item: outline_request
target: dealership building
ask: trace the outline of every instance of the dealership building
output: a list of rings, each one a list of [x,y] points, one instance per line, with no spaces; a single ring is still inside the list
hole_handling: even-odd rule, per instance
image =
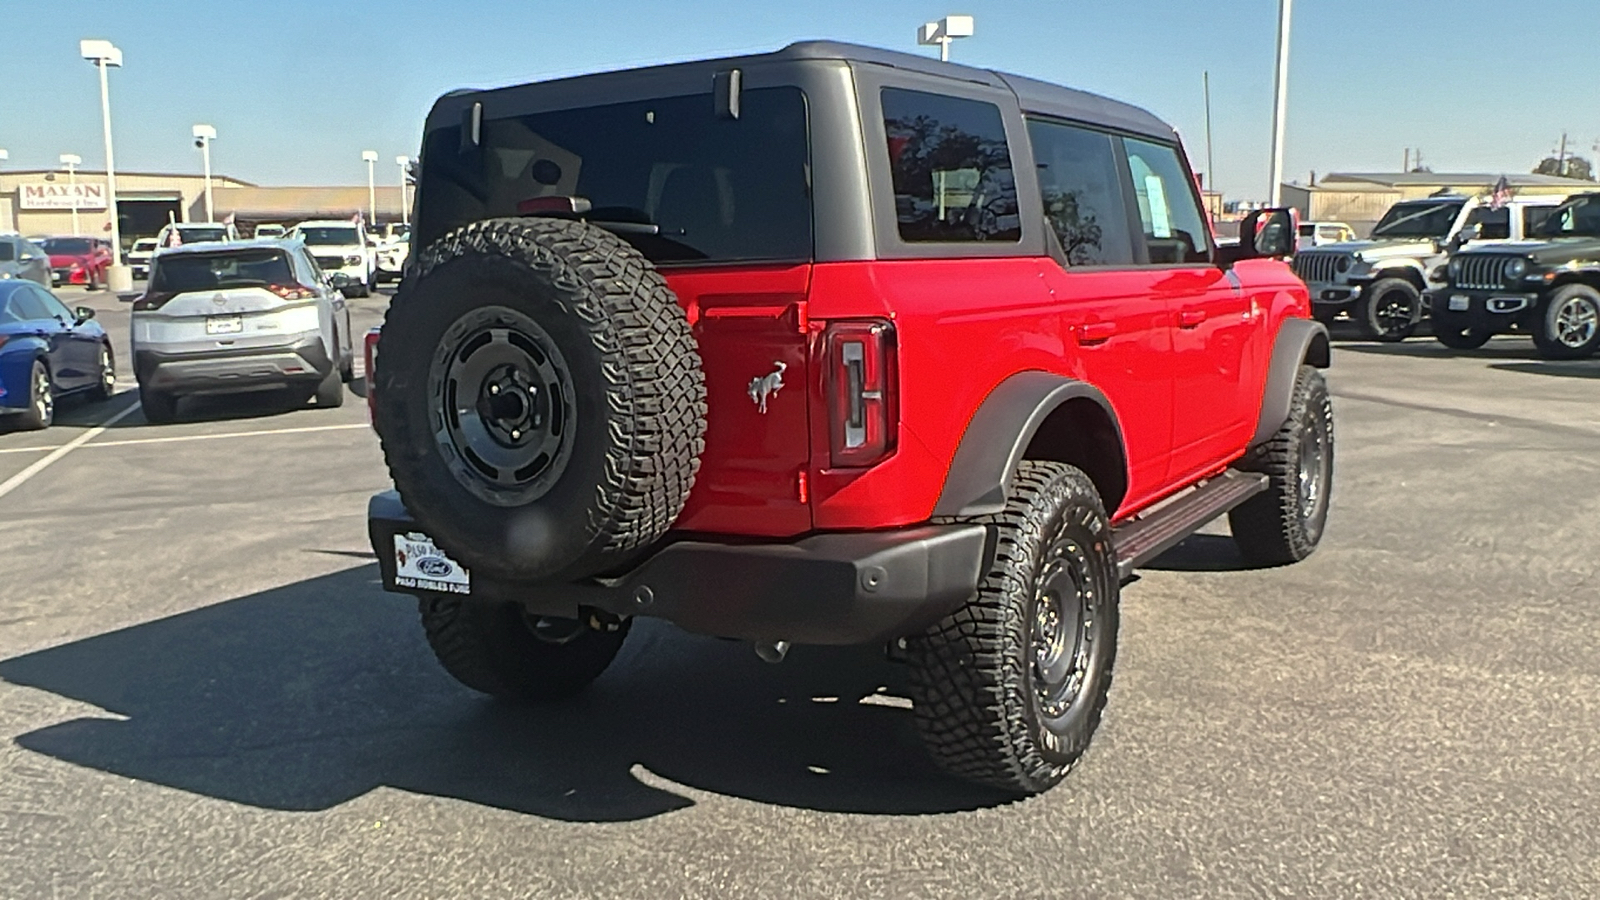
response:
[[[0,170],[0,230],[31,236],[78,234],[109,235],[110,225],[105,172],[82,169],[70,174],[64,170]],[[213,218],[219,222],[230,217],[247,236],[257,223],[271,222],[289,225],[308,219],[347,219],[357,215],[368,216],[368,187],[264,187],[223,175],[212,174]],[[117,172],[117,205],[121,235],[125,246],[138,237],[155,235],[169,221],[206,221],[205,180],[201,174]],[[377,222],[401,221],[402,215],[399,185],[376,187]]]

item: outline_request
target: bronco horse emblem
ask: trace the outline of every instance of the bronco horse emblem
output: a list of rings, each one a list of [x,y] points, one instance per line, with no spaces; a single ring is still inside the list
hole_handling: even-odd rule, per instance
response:
[[[784,385],[783,374],[787,368],[786,364],[780,361],[774,361],[775,371],[766,375],[752,379],[749,385],[748,393],[753,402],[757,405],[759,413],[763,414],[767,412],[769,399],[777,395]]]

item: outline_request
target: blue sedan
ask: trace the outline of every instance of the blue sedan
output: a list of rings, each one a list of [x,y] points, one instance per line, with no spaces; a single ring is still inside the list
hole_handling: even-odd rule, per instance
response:
[[[94,310],[83,306],[71,312],[47,289],[29,281],[0,280],[0,425],[32,430],[47,428],[53,421],[57,399],[67,395],[84,395],[95,401],[110,399],[115,389],[115,370],[111,341],[102,327],[93,320]]]

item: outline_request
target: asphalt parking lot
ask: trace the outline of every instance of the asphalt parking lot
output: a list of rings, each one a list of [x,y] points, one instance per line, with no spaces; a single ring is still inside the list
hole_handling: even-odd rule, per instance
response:
[[[611,670],[580,700],[537,710],[503,709],[455,684],[432,662],[409,600],[380,592],[364,531],[364,499],[388,481],[359,397],[339,409],[288,408],[271,397],[194,405],[175,426],[145,425],[131,392],[103,405],[65,409],[51,431],[0,436],[0,895],[23,897],[811,897],[1594,897],[1600,889],[1600,453],[1600,362],[1541,363],[1526,339],[1501,338],[1479,353],[1454,354],[1423,338],[1400,345],[1340,344],[1331,375],[1339,434],[1334,508],[1322,549],[1298,567],[1245,571],[1218,525],[1180,545],[1124,591],[1124,634],[1106,723],[1078,770],[1055,792],[1016,804],[940,779],[920,755],[894,668],[873,651],[800,648],[781,666],[763,665],[747,647],[644,622]],[[126,312],[111,296],[91,295],[102,320],[125,346]],[[381,317],[384,297],[355,302],[361,330]]]

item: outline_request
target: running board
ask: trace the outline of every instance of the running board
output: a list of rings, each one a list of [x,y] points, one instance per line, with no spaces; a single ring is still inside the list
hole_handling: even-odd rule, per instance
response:
[[[1169,500],[1149,511],[1116,526],[1112,531],[1120,579],[1125,582],[1131,577],[1135,568],[1148,562],[1178,543],[1204,525],[1268,487],[1269,479],[1265,474],[1243,472],[1231,469]]]

